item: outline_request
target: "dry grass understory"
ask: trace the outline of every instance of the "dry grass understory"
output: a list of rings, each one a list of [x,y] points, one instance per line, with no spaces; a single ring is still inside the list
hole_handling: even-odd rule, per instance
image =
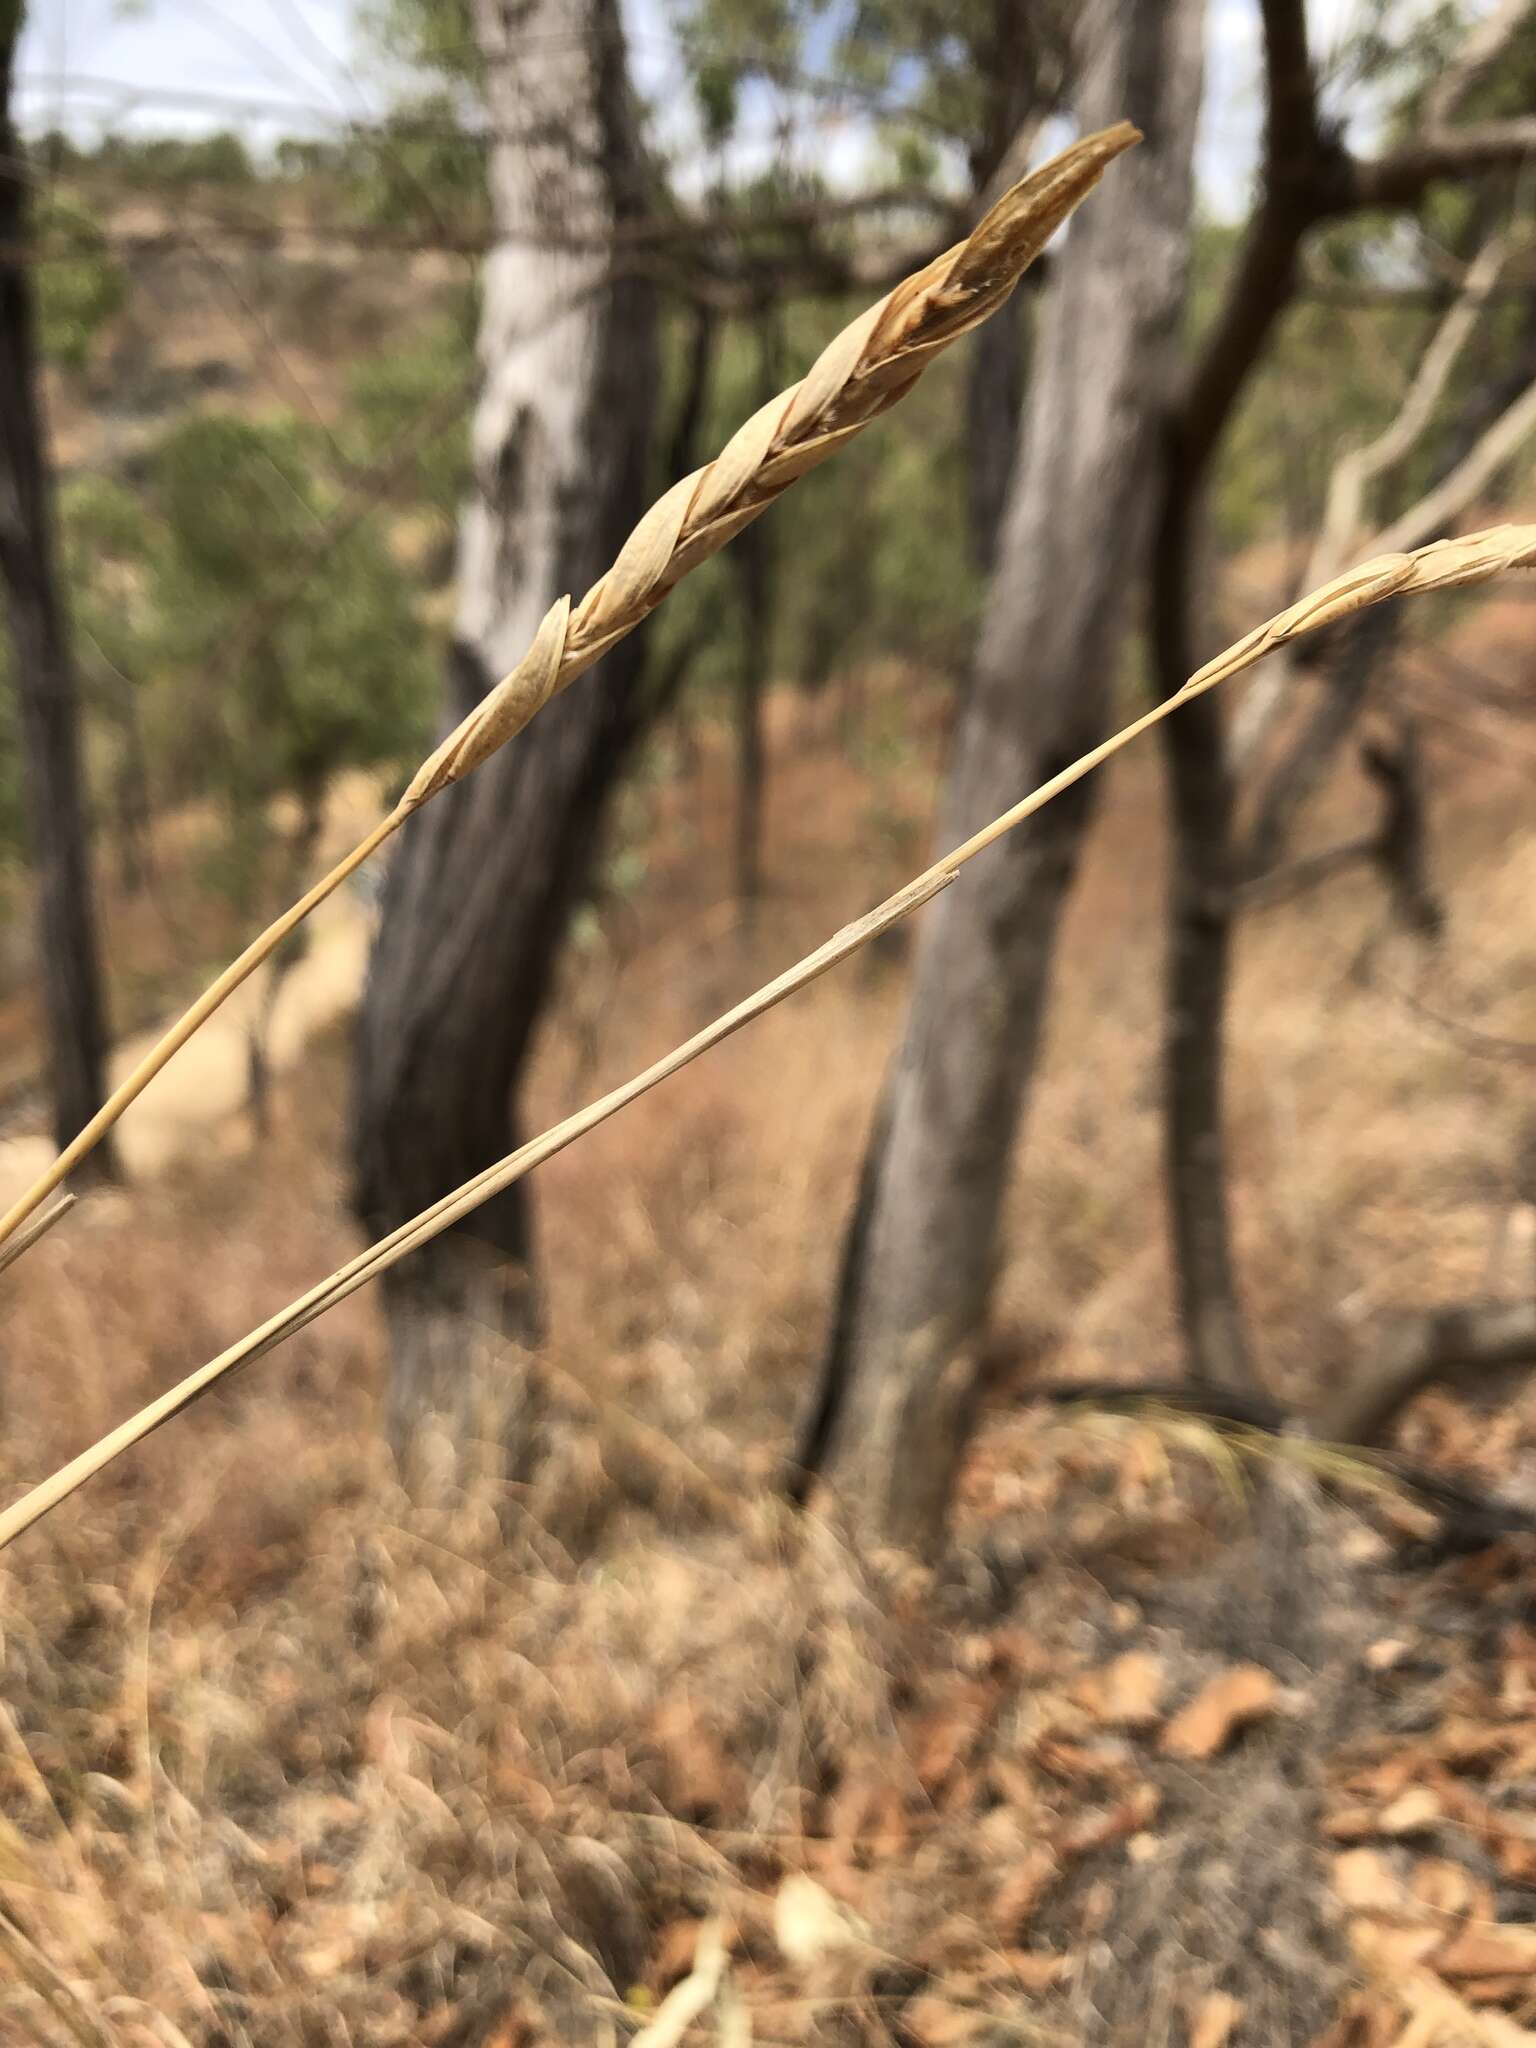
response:
[[[1140,2042],[1224,2041],[1257,1991],[1241,1960],[1189,1943],[1176,1878],[1205,1797],[1242,1819],[1243,1786],[1286,1785],[1294,1730],[1322,1758],[1315,1822],[1347,1921],[1337,1983],[1356,2043],[1529,2040],[1533,1861],[1522,1794],[1536,1760],[1536,1674],[1517,1561],[1495,1555],[1425,1577],[1379,1569],[1406,1525],[1392,1507],[1299,1509],[1336,1564],[1329,1597],[1349,1607],[1344,1646],[1318,1621],[1350,1719],[1292,1642],[1254,1678],[1239,1634],[1180,1590],[1227,1548],[1245,1602],[1257,1581],[1242,1459],[1187,1426],[1010,1412],[1006,1372],[963,1482],[956,1560],[939,1583],[854,1561],[816,1524],[793,1548],[762,1499],[808,1377],[870,1096],[901,1009],[900,961],[866,954],[538,1172],[545,1231],[585,1250],[554,1268],[546,1459],[526,1486],[421,1476],[408,1499],[376,1444],[380,1339],[364,1293],[117,1466],[0,1560],[6,1680],[0,1730],[0,2042],[471,2048],[630,2039],[692,1965],[711,1921],[727,1956],[695,2039],[940,2044],[1104,2038],[1097,1942],[1136,1960]],[[1473,1054],[1431,1016],[1536,1041],[1528,919],[1536,845],[1522,735],[1479,710],[1431,740],[1449,939],[1433,961],[1394,933],[1367,871],[1245,926],[1233,1069],[1239,1245],[1268,1374],[1298,1400],[1340,1369],[1383,1309],[1483,1293],[1531,1249],[1512,1204],[1511,1147],[1529,1088],[1523,1066]],[[998,1357],[1019,1373],[1164,1378],[1177,1368],[1158,1201],[1155,1072],[1159,813],[1152,760],[1119,762],[1076,905],[1001,1289]],[[6,1412],[0,1480],[10,1497],[351,1250],[335,1177],[341,1044],[319,1047],[269,1146],[145,1190],[89,1200],[8,1274],[7,1379],[40,1394]],[[730,824],[723,748],[647,797],[648,877],[612,939],[576,959],[537,1068],[534,1109],[550,1122],[664,1051],[921,860],[941,691],[889,674],[868,700],[906,751],[876,792],[833,741],[831,708],[775,703],[771,897],[750,943],[722,933],[713,893]],[[1480,1414],[1436,1393],[1408,1419],[1410,1447],[1482,1481],[1529,1488],[1536,1408],[1523,1398]],[[1514,675],[1529,613],[1514,593],[1480,614],[1478,660]],[[1142,1871],[1167,1903],[1153,1933],[1138,1915]]]

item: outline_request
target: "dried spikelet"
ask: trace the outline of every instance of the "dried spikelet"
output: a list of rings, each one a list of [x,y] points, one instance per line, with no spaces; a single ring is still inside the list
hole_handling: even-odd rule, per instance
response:
[[[406,814],[494,753],[554,696],[643,621],[684,575],[721,549],[798,478],[817,466],[903,396],[934,357],[988,317],[1011,294],[1023,272],[1116,156],[1139,138],[1128,122],[1084,138],[1003,196],[967,238],[904,281],[835,337],[802,380],[766,404],[743,425],[714,460],[673,486],[638,523],[612,566],[575,607],[564,597],[550,608],[528,653],[424,763],[400,800]]]
[[[109,1463],[187,1406],[225,1375],[267,1351],[595,1127],[841,961],[949,885],[968,862],[1179,706],[1248,668],[1277,647],[1393,596],[1465,587],[1536,563],[1536,525],[1506,525],[1405,553],[1378,557],[1320,587],[1239,640],[1203,667],[1179,690],[1041,785],[881,904],[635,1077],[512,1153],[352,1260],[149,1405],[0,1514],[1,1549]]]
[[[298,925],[430,798],[492,755],[550,700],[642,621],[691,569],[715,553],[788,487],[901,398],[936,355],[998,308],[1065,218],[1095,186],[1108,164],[1140,138],[1134,126],[1124,122],[1081,139],[1001,197],[966,239],[903,282],[834,339],[804,378],[749,419],[714,461],[673,487],[640,521],[611,568],[574,608],[568,596],[552,604],[524,658],[422,764],[395,808],[313,888],[253,941],[162,1037],[33,1186],[0,1219],[2,1244],[98,1143],[171,1058]]]

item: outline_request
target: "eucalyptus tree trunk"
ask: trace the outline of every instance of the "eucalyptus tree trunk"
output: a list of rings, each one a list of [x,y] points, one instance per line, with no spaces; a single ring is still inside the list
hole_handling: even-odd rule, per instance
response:
[[[643,507],[656,386],[654,293],[622,265],[623,225],[646,210],[645,178],[616,0],[474,0],[495,144],[489,172],[498,240],[484,267],[480,348],[484,382],[473,431],[474,489],[461,523],[458,609],[445,710],[455,722],[523,655],[550,601],[566,590],[580,595],[608,565]],[[359,1028],[353,1111],[354,1204],[370,1233],[387,1231],[513,1147],[518,1137],[517,1091],[570,916],[589,879],[609,804],[645,723],[637,641],[628,640],[547,709],[498,756],[436,799],[406,827],[389,874]],[[386,1284],[397,1435],[430,1410],[464,1421],[466,1364],[478,1322],[527,1342],[540,1324],[527,1191],[517,1185],[399,1268]]]
[[[1062,242],[1044,298],[1018,455],[971,686],[957,734],[940,840],[951,846],[1100,737],[1126,628],[1124,596],[1142,569],[1161,411],[1168,398],[1190,236],[1192,150],[1201,79],[1202,0],[1091,0],[1080,19],[1077,113],[1084,129],[1129,115],[1147,136]],[[976,1392],[971,1352],[987,1313],[997,1259],[999,1214],[1040,1039],[1054,938],[1090,812],[1092,782],[1081,784],[989,852],[929,910],[918,950],[911,1007],[864,1167],[820,1397],[801,1448],[801,1479],[819,1467],[845,1496],[864,1535],[927,1548],[939,1533]]]
[[[36,895],[37,945],[54,1135],[61,1149],[89,1122],[105,1097],[107,1037],[94,900],[88,814],[80,755],[78,690],[55,554],[52,498],[42,406],[31,273],[27,166],[11,114],[14,55],[23,17],[19,0],[0,5],[0,576],[6,600],[14,691],[19,713],[29,859]],[[115,1169],[111,1147],[103,1143],[77,1177],[110,1177]]]

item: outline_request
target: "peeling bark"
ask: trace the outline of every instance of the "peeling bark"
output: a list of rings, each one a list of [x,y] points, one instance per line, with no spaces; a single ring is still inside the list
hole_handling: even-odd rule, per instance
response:
[[[603,238],[645,211],[644,178],[616,0],[476,0],[492,116],[510,136],[492,155],[492,198],[500,240],[485,266],[480,344],[484,382],[473,431],[474,492],[461,520],[458,617],[445,709],[456,722],[523,653],[552,598],[595,581],[644,507],[655,391],[655,309],[650,285],[621,271]],[[517,1087],[547,998],[568,917],[588,883],[611,798],[646,723],[639,642],[630,638],[474,776],[446,792],[407,825],[389,874],[359,1030],[353,1116],[354,1202],[370,1236],[383,1233],[514,1147]],[[384,1286],[394,1362],[393,1403],[397,1435],[428,1410],[462,1416],[467,1340],[477,1320],[526,1343],[540,1328],[532,1227],[525,1189],[516,1186],[394,1272]]]

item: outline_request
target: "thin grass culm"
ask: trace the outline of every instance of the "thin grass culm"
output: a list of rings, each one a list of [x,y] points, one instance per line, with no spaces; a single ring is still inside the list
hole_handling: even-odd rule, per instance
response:
[[[0,1245],[59,1187],[194,1033],[316,907],[333,893],[425,803],[495,753],[549,701],[645,620],[679,581],[760,515],[785,490],[903,397],[934,357],[998,310],[1057,229],[1093,189],[1111,162],[1140,139],[1132,124],[1124,122],[1080,139],[1003,195],[965,239],[907,278],[835,337],[803,378],[752,415],[714,460],[673,486],[640,521],[606,574],[576,603],[564,596],[551,605],[526,655],[423,762],[392,811],[300,900],[257,937],[158,1041],[42,1176],[0,1218]]]
[[[234,1370],[259,1357],[558,1152],[852,954],[948,886],[964,866],[1062,792],[1182,705],[1254,665],[1276,648],[1394,596],[1428,593],[1484,582],[1514,569],[1536,566],[1536,525],[1508,525],[1369,561],[1312,592],[1253,630],[1201,668],[1184,686],[1028,794],[889,898],[639,1074],[495,1164],[338,1269],[0,1513],[0,1545],[2,1549],[96,1474]]]

